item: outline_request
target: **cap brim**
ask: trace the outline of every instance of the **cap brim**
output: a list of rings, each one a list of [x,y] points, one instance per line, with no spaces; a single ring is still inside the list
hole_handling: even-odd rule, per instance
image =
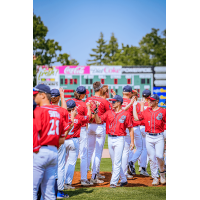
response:
[[[40,92],[38,91],[33,91],[33,95],[37,94],[38,93]]]
[[[154,101],[157,100],[151,97],[148,97],[150,100]]]
[[[109,99],[109,101],[118,101],[115,99]]]
[[[86,94],[89,94],[89,92],[90,91],[86,90]]]

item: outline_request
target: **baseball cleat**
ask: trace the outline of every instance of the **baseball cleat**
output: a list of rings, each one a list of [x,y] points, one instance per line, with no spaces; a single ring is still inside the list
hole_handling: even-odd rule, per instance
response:
[[[62,191],[58,191],[57,195],[57,199],[69,198],[69,195],[68,194],[64,194],[64,192]]]
[[[128,184],[128,182],[121,182],[120,185],[120,187],[122,187]]]
[[[87,180],[85,181],[81,181],[81,185],[84,186],[92,186],[94,184],[92,183]]]
[[[161,184],[165,184],[166,182],[165,173],[160,173],[160,180]]]
[[[94,184],[100,183],[104,183],[104,181],[102,180],[96,179],[98,178],[95,179],[91,178],[90,181],[90,183],[96,183]]]
[[[140,173],[140,175],[146,176],[150,176],[149,175],[146,170],[147,169],[144,170],[143,168]]]
[[[152,184],[154,186],[160,185],[159,184],[159,180],[156,178],[154,178]]]
[[[75,187],[73,187],[69,184],[64,184],[64,188],[68,190],[71,189],[75,189]]]
[[[110,188],[116,188],[116,185],[112,184],[111,183]]]
[[[126,175],[127,180],[128,179],[132,179],[133,177],[134,176],[127,174],[129,175]]]
[[[135,169],[133,165],[135,164],[131,161],[130,163],[129,161],[129,170],[131,174],[132,175],[136,175]]]
[[[142,171],[142,167],[139,167],[139,172],[141,172]]]
[[[101,175],[102,174],[97,174],[97,178],[100,179],[105,179],[105,176]]]

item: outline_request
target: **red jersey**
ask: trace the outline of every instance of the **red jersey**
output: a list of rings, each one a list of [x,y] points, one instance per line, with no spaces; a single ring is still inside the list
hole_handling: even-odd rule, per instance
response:
[[[59,147],[59,138],[61,137],[65,137],[65,132],[69,127],[68,123],[66,123],[60,111],[60,109],[51,105],[47,105],[39,107],[38,107],[34,110],[34,114],[36,127],[38,131],[40,136],[40,140],[41,146],[46,145],[51,145]]]
[[[80,137],[80,135],[81,127],[85,124],[89,123],[89,118],[88,114],[87,116],[82,116],[84,115],[77,114],[75,118],[74,119],[74,125],[68,134],[66,138],[67,139],[73,138],[76,137]],[[69,118],[71,121],[71,116],[69,113]]]
[[[133,127],[132,122],[132,120],[128,111],[123,110],[118,113],[112,110],[110,110],[103,114],[104,115],[99,116],[103,122],[104,121],[105,121],[109,128],[107,132],[105,133],[107,134],[121,136],[125,136],[127,135],[126,130],[126,128],[131,128]]]
[[[41,147],[40,143],[40,139],[38,131],[37,131],[35,119],[33,117],[33,152],[35,152],[39,151],[40,147]]]
[[[160,133],[164,131],[164,126],[166,122],[166,109],[164,109],[160,107],[158,110],[154,111],[153,112],[152,108],[148,108],[142,112],[138,114],[139,119],[142,120],[144,119],[145,127],[145,132],[152,133]]]
[[[126,107],[131,101],[131,100],[127,98],[123,98],[123,102],[122,107]],[[132,119],[133,117],[133,105],[131,105],[127,111],[128,111]]]
[[[95,96],[91,96],[93,97],[90,97],[86,99],[86,103],[89,102],[94,101],[99,104],[98,109],[98,116],[99,116],[103,115],[106,111],[110,110],[110,108],[109,104],[107,100],[101,97]],[[95,119],[94,119],[92,123],[95,123],[96,125]],[[103,125],[103,122],[102,123]]]
[[[139,110],[141,110],[141,106],[140,103],[137,103],[136,107],[136,111],[138,115],[141,111]],[[140,125],[141,125],[141,121],[139,120],[140,121],[135,121],[133,116],[133,127]]]
[[[53,108],[57,108],[62,115],[66,123],[67,123],[69,122],[68,118],[68,114],[69,114],[67,110],[66,109],[61,107],[57,105],[52,105]]]
[[[148,107],[148,102],[145,102],[144,106],[144,110],[146,110],[149,106]],[[145,126],[144,120],[142,120],[141,123],[142,126]]]
[[[87,110],[88,112],[86,104],[84,101],[74,98],[71,99],[68,99],[66,102],[70,100],[74,100],[76,104],[78,114],[85,116],[87,115]],[[81,125],[84,127],[85,127],[87,123]]]

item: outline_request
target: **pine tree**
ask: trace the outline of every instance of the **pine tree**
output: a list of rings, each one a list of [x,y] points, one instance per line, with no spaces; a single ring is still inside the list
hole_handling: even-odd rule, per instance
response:
[[[105,61],[104,63],[108,65],[112,64],[117,61],[116,54],[118,51],[118,46],[117,37],[116,39],[113,32],[108,45],[106,45],[106,51],[105,58],[104,56]]]
[[[88,60],[88,62],[91,62],[86,65],[100,65],[104,64],[105,61],[104,56],[106,52],[106,42],[103,37],[103,33],[101,31],[100,36],[100,38],[97,42],[96,40],[97,44],[98,44],[96,49],[92,49],[93,52],[95,52],[95,54],[90,54],[91,57],[95,59],[91,60]]]

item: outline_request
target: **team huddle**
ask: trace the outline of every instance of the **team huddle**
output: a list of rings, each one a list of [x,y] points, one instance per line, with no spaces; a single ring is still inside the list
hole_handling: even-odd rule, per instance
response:
[[[149,161],[150,163],[151,175],[153,179],[152,185],[166,184],[166,156],[164,157],[164,149],[166,137],[166,110],[158,106],[159,96],[155,94],[152,95],[150,90],[144,90],[142,94],[142,100],[138,103],[138,92],[128,85],[123,88],[123,97],[112,92],[113,97],[108,102],[109,94],[109,90],[107,85],[102,85],[99,81],[92,84],[96,95],[86,98],[85,103],[83,100],[88,92],[84,86],[78,86],[74,94],[75,98],[65,101],[63,88],[50,90],[48,85],[40,84],[33,88],[33,200],[42,199],[48,200],[66,198],[70,197],[62,191],[65,189],[76,189],[72,185],[76,162],[80,154],[80,162],[81,186],[90,186],[103,183],[104,176],[100,175],[100,166],[106,135],[108,133],[108,148],[112,163],[112,176],[110,182],[110,188],[122,187],[128,184],[127,179],[132,179],[135,174],[135,162],[138,161],[140,174],[144,176],[149,176],[146,169]],[[89,169],[91,163],[91,180],[88,180],[87,176]],[[61,106],[58,105],[61,99]]]

